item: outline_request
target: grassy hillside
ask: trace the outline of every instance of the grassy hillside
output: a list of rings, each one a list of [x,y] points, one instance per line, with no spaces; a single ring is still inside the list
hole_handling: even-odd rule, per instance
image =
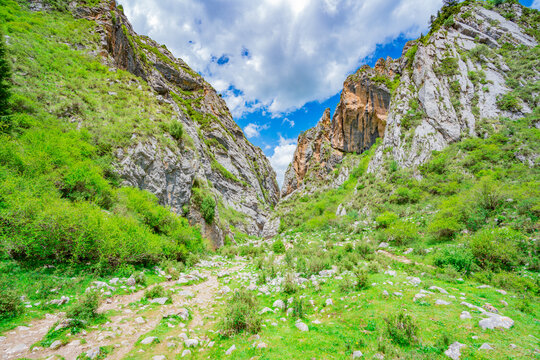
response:
[[[3,118],[0,145],[0,257],[35,261],[50,260],[81,263],[89,261],[100,262],[113,267],[123,263],[154,263],[162,258],[185,260],[189,252],[200,252],[204,247],[198,230],[189,226],[186,220],[161,207],[153,195],[131,188],[121,188],[112,165],[112,150],[131,144],[133,135],[164,134],[175,127],[171,109],[158,101],[145,82],[126,72],[108,68],[91,52],[98,48],[93,22],[75,19],[69,14],[60,12],[34,13],[24,10],[16,1],[4,1],[0,13],[7,44],[8,59],[12,66],[11,115]],[[163,142],[172,140],[163,136]]]

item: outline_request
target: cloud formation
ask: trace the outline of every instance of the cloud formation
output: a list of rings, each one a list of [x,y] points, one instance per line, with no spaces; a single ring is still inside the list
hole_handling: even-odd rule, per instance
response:
[[[270,126],[266,125],[257,125],[259,124],[250,123],[244,128],[244,132],[248,138],[251,138],[260,136],[260,131],[266,129]]]
[[[137,31],[147,35],[164,44],[206,78],[223,95],[235,117],[262,108],[274,114],[279,114],[299,108],[309,101],[324,100],[338,92],[347,74],[356,69],[361,60],[373,52],[377,44],[383,44],[402,34],[409,37],[417,36],[426,28],[429,17],[442,5],[442,0],[232,0],[119,0]]]
[[[531,6],[532,8],[540,10],[540,0],[535,0]]]
[[[279,145],[274,148],[274,153],[269,159],[272,166],[276,172],[278,183],[281,189],[283,182],[285,173],[289,164],[291,163],[296,147],[297,140],[293,139],[286,139],[280,136]]]

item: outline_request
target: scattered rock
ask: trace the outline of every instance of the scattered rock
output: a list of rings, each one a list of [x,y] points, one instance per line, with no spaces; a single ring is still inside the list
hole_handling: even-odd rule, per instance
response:
[[[466,319],[470,319],[472,318],[471,314],[467,311],[462,311],[461,316],[460,314],[460,319],[464,320]]]
[[[86,356],[90,359],[92,360],[96,358],[101,354],[101,351],[100,347],[96,347],[96,348],[91,349],[86,352]]]
[[[152,343],[157,340],[157,337],[148,337],[144,339],[141,342],[141,344],[147,345]]]
[[[479,321],[479,326],[483,329],[492,329],[499,328],[510,329],[514,325],[514,321],[510,318],[505,316],[497,315],[499,314],[486,313],[489,317]]]
[[[61,347],[62,346],[62,342],[59,340],[54,341],[50,346],[50,349],[55,350]]]
[[[428,289],[431,290],[436,290],[443,294],[448,294],[448,292],[444,289],[440,287],[434,286],[432,286]]]
[[[304,323],[300,321],[295,324],[295,325],[297,329],[303,332],[305,332],[309,331],[309,330],[308,326]]]
[[[275,308],[284,309],[285,307],[285,305],[283,301],[281,300],[277,300],[273,303],[273,307]]]
[[[191,355],[191,351],[186,349],[186,350],[183,351],[181,356],[183,357]]]
[[[450,305],[451,303],[447,301],[441,299],[437,299],[435,303],[437,305]]]
[[[131,277],[127,279],[126,284],[128,286],[134,286],[136,284],[136,280],[132,277]]]
[[[333,300],[329,298],[329,299],[326,300],[325,303],[326,306],[332,306],[333,304]]]
[[[379,248],[387,248],[389,247],[389,243],[383,242],[381,242],[378,247]]]
[[[355,359],[357,359],[363,357],[363,353],[362,352],[357,350],[358,351],[354,351],[353,354],[352,358]]]
[[[273,310],[267,307],[263,308],[259,313],[261,315],[269,312],[273,312]]]
[[[167,297],[159,297],[161,298],[157,298],[149,300],[150,303],[156,303],[162,305],[163,305],[170,299]]]
[[[188,347],[197,347],[199,343],[200,342],[196,339],[189,339],[185,340],[185,345]]]
[[[467,346],[458,342],[455,342],[449,346],[448,350],[445,351],[445,355],[446,355],[452,359],[455,360],[459,360],[461,355],[461,351],[460,353],[461,348]]]
[[[268,347],[266,343],[262,342],[262,343],[257,344],[256,348],[259,349],[264,349]]]
[[[493,350],[493,348],[490,344],[486,343],[484,343],[484,345],[483,343],[479,349],[480,350]]]
[[[234,351],[236,350],[236,346],[234,345],[232,345],[226,352],[226,353],[224,354],[229,355]]]
[[[137,317],[136,319],[135,317],[135,322],[138,324],[144,324],[146,321],[141,317]]]

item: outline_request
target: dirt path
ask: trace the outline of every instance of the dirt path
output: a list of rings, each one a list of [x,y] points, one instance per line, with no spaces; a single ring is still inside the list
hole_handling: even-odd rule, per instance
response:
[[[404,256],[396,255],[384,250],[377,250],[377,254],[378,253],[392,259],[401,263],[407,264],[411,264],[423,266],[433,269],[436,268],[432,266],[427,264],[415,262],[409,259]]]
[[[178,332],[199,328],[204,325],[204,316],[212,306],[218,293],[219,285],[217,277],[211,274],[211,270],[206,270],[200,273],[207,279],[199,283],[185,286],[177,285],[175,281],[171,281],[160,283],[164,288],[181,290],[183,294],[172,294],[172,304],[157,307],[141,306],[137,308],[129,307],[129,303],[135,303],[142,299],[145,289],[128,295],[115,296],[100,306],[99,312],[115,311],[121,314],[111,316],[108,322],[100,327],[86,329],[87,335],[76,334],[68,344],[55,350],[41,348],[30,351],[30,346],[43,339],[51,326],[61,319],[61,315],[49,315],[44,319],[33,322],[26,327],[20,327],[6,334],[4,339],[0,339],[0,360],[12,360],[24,357],[33,359],[44,358],[54,355],[59,355],[67,360],[76,359],[81,353],[104,346],[112,346],[116,349],[106,358],[111,359],[121,359],[132,351],[136,342],[144,335],[158,326],[164,316],[179,313],[180,309],[186,308],[190,309],[191,320],[186,324],[178,328]],[[239,265],[226,270],[231,273],[237,271],[245,265]],[[157,350],[166,344],[159,344]]]

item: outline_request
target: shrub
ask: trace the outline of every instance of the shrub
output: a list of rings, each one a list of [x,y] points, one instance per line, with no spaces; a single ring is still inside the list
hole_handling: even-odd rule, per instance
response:
[[[514,93],[510,92],[499,97],[496,102],[498,106],[501,110],[516,112],[521,111],[522,107],[521,102],[517,96]]]
[[[413,223],[408,221],[401,221],[401,220],[393,223],[385,230],[385,234],[389,240],[394,242],[395,245],[400,246],[405,245],[413,241],[418,238],[418,230],[417,225]]]
[[[182,123],[178,120],[177,119],[173,119],[169,124],[169,126],[168,130],[170,134],[173,138],[177,140],[181,140],[183,135],[184,131]]]
[[[284,245],[281,239],[278,239],[273,243],[272,248],[275,253],[280,254],[285,253],[286,250]]]
[[[0,319],[16,317],[22,313],[24,309],[19,295],[14,291],[10,289],[4,284],[0,284]]]
[[[70,307],[66,313],[66,317],[68,318],[80,320],[90,320],[96,318],[98,315],[97,311],[99,304],[99,295],[95,293],[85,293],[79,300],[79,301]]]
[[[365,271],[360,270],[360,271],[355,272],[356,282],[356,288],[358,291],[363,290],[369,288],[369,280],[367,272]]]
[[[489,229],[482,230],[470,237],[470,247],[477,264],[482,268],[496,271],[503,270],[511,270],[518,265],[520,258],[519,246],[526,241],[526,237],[520,233],[509,228],[499,228]]]
[[[167,297],[168,296],[167,292],[164,287],[160,285],[156,285],[150,289],[145,291],[144,296],[147,299],[151,299]]]
[[[474,262],[474,258],[469,248],[453,247],[445,247],[439,252],[435,255],[434,264],[439,267],[444,267],[448,265],[452,266],[457,271],[466,273],[470,273]]]
[[[215,214],[216,200],[212,197],[209,196],[204,198],[202,202],[200,207],[201,213],[207,224],[211,224],[213,221]]]
[[[395,192],[390,198],[389,201],[399,204],[413,203],[417,203],[420,199],[421,193],[420,189],[416,188],[410,189],[406,187],[399,187]]]
[[[261,318],[257,311],[258,303],[255,295],[244,289],[234,292],[232,298],[228,301],[228,305],[226,308],[226,313],[221,326],[224,335],[229,336],[246,331],[252,333],[256,333],[260,331],[261,325]]]
[[[448,240],[454,237],[462,228],[458,221],[452,212],[438,212],[433,221],[428,225],[428,232],[435,236],[439,240]]]
[[[284,278],[283,283],[283,292],[290,294],[295,293],[297,290],[297,285],[296,278],[294,274],[295,273],[287,273]]]
[[[9,114],[9,107],[10,89],[11,71],[7,56],[7,50],[6,48],[4,35],[0,30],[0,119],[5,116]]]
[[[380,215],[375,219],[378,228],[387,228],[393,223],[399,219],[398,215],[392,212],[387,211]]]
[[[141,286],[146,286],[147,283],[146,276],[143,272],[136,272],[130,277],[134,278],[136,284],[143,285]]]
[[[399,345],[406,346],[417,342],[417,336],[418,328],[413,319],[409,314],[405,314],[402,310],[398,313],[390,316],[384,319],[386,326],[386,332],[389,337],[395,342]]]
[[[291,305],[293,310],[292,313],[293,317],[296,318],[300,319],[305,318],[305,309],[303,299],[298,297],[294,297]]]

